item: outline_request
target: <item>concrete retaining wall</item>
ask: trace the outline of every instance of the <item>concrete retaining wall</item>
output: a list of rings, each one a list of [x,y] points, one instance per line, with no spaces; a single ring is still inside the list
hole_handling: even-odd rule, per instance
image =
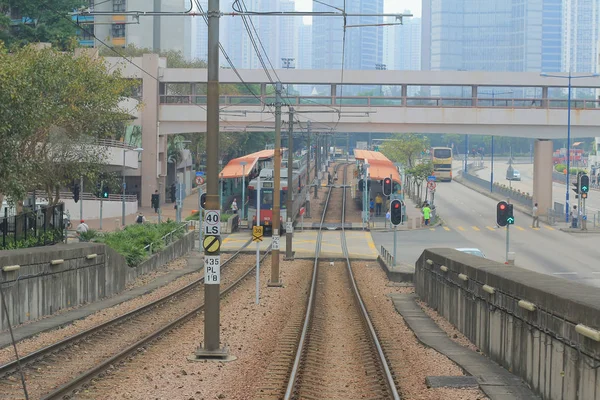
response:
[[[493,191],[498,194],[504,198],[509,198],[514,201],[517,202],[526,207],[531,208],[533,207],[533,199],[523,194],[513,191],[508,188],[504,188],[496,184],[493,187]],[[490,187],[490,181],[481,178],[470,174],[466,174],[463,172],[461,176],[466,180],[479,186],[489,191]]]
[[[415,266],[415,285],[417,294],[455,326],[488,356],[524,380],[545,399],[556,400],[600,400],[600,342],[588,338],[576,332],[575,326],[581,324],[594,329],[600,329],[600,291],[596,288],[512,266],[508,266],[450,249],[429,249],[424,251]],[[535,311],[529,311],[518,304],[522,300],[535,304]],[[484,290],[484,284],[493,289],[493,295]],[[445,266],[449,269],[445,273],[439,266]],[[467,280],[460,279],[459,274],[464,274]]]
[[[135,268],[128,267],[125,258],[107,246],[93,243],[63,244],[49,247],[4,251],[0,251],[0,268],[13,265],[21,265],[18,270],[7,272],[0,270],[0,282],[8,308],[8,315],[13,326],[53,314],[66,308],[77,306],[111,296],[124,290],[127,284],[139,276],[147,273],[172,260],[185,254],[193,248],[195,243],[194,231],[190,233],[148,259]],[[0,330],[8,329],[8,325],[4,309],[0,306]],[[51,265],[52,260],[64,260],[62,264]],[[97,254],[95,258],[88,259],[87,255]]]

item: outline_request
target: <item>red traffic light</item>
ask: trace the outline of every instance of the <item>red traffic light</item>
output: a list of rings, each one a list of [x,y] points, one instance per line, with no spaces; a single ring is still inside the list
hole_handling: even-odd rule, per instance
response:
[[[387,184],[391,183],[391,179],[389,178],[385,178],[384,182],[386,183],[384,184]]]
[[[504,204],[500,204],[499,206],[500,210],[502,210],[506,209],[506,205]]]
[[[396,203],[398,202],[394,203],[394,208],[397,209],[400,207],[400,203]]]

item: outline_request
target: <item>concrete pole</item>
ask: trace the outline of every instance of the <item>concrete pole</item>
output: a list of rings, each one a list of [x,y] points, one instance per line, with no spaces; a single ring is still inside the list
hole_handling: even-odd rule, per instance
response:
[[[287,221],[290,225],[292,224],[293,212],[293,195],[295,188],[292,183],[293,179],[293,126],[294,110],[291,106],[289,110],[288,139],[288,148],[287,189],[287,199],[286,210]],[[292,243],[293,235],[291,231],[286,228],[286,259],[293,259]]]
[[[490,177],[490,192],[493,192],[494,172],[494,136],[492,136],[491,139],[491,158]]]
[[[570,180],[570,155],[571,139],[570,135],[571,127],[571,74],[569,71],[568,82],[568,118],[567,125],[568,123],[567,134],[567,162],[566,185],[566,191],[565,214],[565,220],[568,224],[569,220],[569,202]]]
[[[315,149],[315,181],[314,198],[317,199],[318,197],[318,190],[319,180],[318,178],[320,170],[320,162],[319,158],[320,144],[320,139],[318,135],[317,134],[315,141],[316,144]]]
[[[350,161],[349,160],[349,133],[347,133],[346,136],[346,162]]]
[[[208,0],[208,55],[207,69],[207,133],[206,137],[207,161],[207,187],[206,206],[207,210],[219,210],[219,176],[218,161],[220,153],[219,148],[219,11],[219,0]],[[216,270],[219,278],[216,282],[205,282],[204,299],[205,303],[204,334],[204,347],[200,346],[195,353],[195,359],[228,357],[228,350],[220,348],[220,251],[210,253],[206,251],[205,258],[209,256],[218,256],[219,266]]]
[[[273,241],[279,240],[280,236],[280,191],[281,187],[280,183],[281,175],[281,108],[282,102],[281,95],[282,87],[281,82],[276,82],[276,100],[275,123],[275,136],[274,159],[273,200],[273,209],[272,214],[273,222]],[[277,287],[281,285],[279,278],[279,257],[280,253],[279,248],[272,248],[271,278],[268,285]]]
[[[242,192],[241,207],[242,205],[241,212],[241,219],[244,220],[245,214],[245,167],[248,163],[244,161],[241,162],[242,166]]]
[[[311,125],[309,120],[307,123],[307,167],[306,180],[306,184],[309,188],[309,193],[310,191],[310,172],[311,150],[311,137],[310,139],[311,131]]]
[[[125,217],[126,219],[125,202],[125,195],[126,185],[125,176],[126,154],[127,149],[123,149],[123,156],[122,177],[122,226],[126,225]]]

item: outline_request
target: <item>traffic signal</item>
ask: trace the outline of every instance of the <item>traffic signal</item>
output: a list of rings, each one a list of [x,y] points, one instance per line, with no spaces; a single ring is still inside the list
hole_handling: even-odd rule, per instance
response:
[[[581,193],[580,192],[579,187],[579,183],[578,181],[573,183],[573,191],[577,194]]]
[[[109,197],[110,191],[108,186],[104,186],[102,187],[101,198],[107,199]]]
[[[200,200],[200,206],[202,209],[206,209],[206,193],[202,193]]]
[[[400,224],[402,221],[402,212],[401,201],[396,199],[391,202],[390,207],[390,220],[392,224],[396,226]]]
[[[515,220],[513,212],[513,206],[512,204],[508,204],[508,208],[506,220],[507,225],[511,225],[514,224]]]
[[[581,193],[588,193],[589,191],[589,176],[584,174],[585,175],[581,175],[580,180],[580,189]]]
[[[73,199],[76,204],[79,200],[80,189],[79,184],[75,184],[72,189]]]
[[[588,193],[582,193],[581,196],[582,199],[587,199],[588,195]]]
[[[392,192],[392,179],[390,178],[385,178],[383,182],[383,194],[386,196],[390,196]]]
[[[506,226],[508,222],[509,205],[506,201],[502,201],[497,204],[497,225],[500,226]]]

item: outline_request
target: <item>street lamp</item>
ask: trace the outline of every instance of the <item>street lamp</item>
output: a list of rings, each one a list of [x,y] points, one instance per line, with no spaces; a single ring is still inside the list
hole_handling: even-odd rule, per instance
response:
[[[569,196],[570,176],[571,140],[571,90],[572,88],[571,83],[572,79],[581,78],[585,78],[596,77],[600,76],[599,74],[583,75],[573,76],[569,71],[568,76],[560,75],[552,75],[545,73],[539,74],[543,77],[548,77],[568,79],[568,117],[567,126],[568,124],[567,133],[567,157],[566,190],[565,219],[568,224],[569,221]]]
[[[125,216],[126,218],[125,203],[125,193],[126,187],[125,176],[126,156],[126,152],[131,150],[137,152],[138,154],[142,152],[144,148],[137,147],[139,148],[131,149],[123,149],[123,155],[122,178],[122,226],[126,226]]]
[[[241,212],[241,220],[244,220],[245,212],[244,213],[245,205],[245,167],[248,163],[246,161],[242,161],[240,164],[242,165],[242,196],[241,203],[242,207]]]

